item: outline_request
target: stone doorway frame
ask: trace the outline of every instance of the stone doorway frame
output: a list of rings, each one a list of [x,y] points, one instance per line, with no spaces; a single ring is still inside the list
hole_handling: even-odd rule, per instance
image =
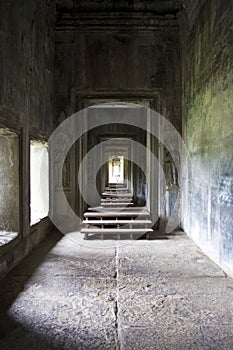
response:
[[[72,89],[71,94],[71,105],[72,113],[75,113],[85,108],[101,103],[122,102],[139,104],[160,113],[161,108],[160,101],[160,90],[141,90],[136,91],[128,90],[124,91],[114,90],[101,90],[97,91],[81,90]],[[148,199],[149,205],[148,209],[152,214],[154,213],[160,217],[164,215],[163,211],[164,209],[162,204],[164,199],[162,191],[159,188],[160,179],[158,178],[155,185],[153,180],[148,186],[150,188],[149,193],[153,193],[154,197]],[[86,205],[84,202],[79,189],[78,181],[76,180],[74,189],[75,193],[75,212],[81,217],[86,209]],[[162,165],[163,161],[163,149],[157,140],[155,143],[150,134],[146,135],[147,141],[147,145],[149,145],[151,151],[159,160]],[[87,143],[86,134],[82,139],[77,142],[75,154],[75,164],[79,164],[83,156],[86,152]],[[74,175],[77,180],[78,177],[78,166],[76,166]],[[147,121],[151,123],[150,116]],[[153,198],[157,198],[157,201],[154,201]],[[149,173],[152,170],[148,169]]]

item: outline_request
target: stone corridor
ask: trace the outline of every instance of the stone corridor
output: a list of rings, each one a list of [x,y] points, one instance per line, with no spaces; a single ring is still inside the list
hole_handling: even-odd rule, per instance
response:
[[[5,280],[1,281],[0,350],[67,349],[102,349],[122,349],[127,350],[156,349],[167,350],[205,349],[228,350],[233,349],[233,282],[221,269],[205,256],[191,240],[181,232],[168,236],[159,237],[155,240],[119,241],[117,247],[110,246],[103,249],[98,241],[83,245],[75,244],[71,236],[64,237],[55,232],[45,240],[9,274]]]

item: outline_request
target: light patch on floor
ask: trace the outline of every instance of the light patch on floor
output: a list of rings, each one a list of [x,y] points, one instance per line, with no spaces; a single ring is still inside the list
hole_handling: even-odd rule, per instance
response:
[[[0,349],[100,349],[140,350],[145,349],[177,350],[194,349],[233,349],[233,282],[221,269],[205,256],[193,242],[180,231],[176,234],[147,241],[146,240],[132,241],[120,246],[100,248],[96,246],[85,246],[74,241],[71,236],[60,237],[55,233],[42,242],[1,284],[0,295],[1,300],[0,319]]]

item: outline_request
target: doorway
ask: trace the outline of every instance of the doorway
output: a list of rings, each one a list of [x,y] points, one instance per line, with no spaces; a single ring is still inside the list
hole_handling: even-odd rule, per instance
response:
[[[151,165],[151,160],[150,151],[156,156],[158,156],[159,149],[158,143],[151,139],[151,133],[145,131],[145,125],[150,129],[152,123],[150,119],[150,111],[146,104],[150,105],[149,100],[143,102],[144,106],[134,105],[119,102],[107,103],[101,103],[93,106],[93,102],[100,102],[95,99],[87,102],[88,107],[85,111],[86,119],[86,126],[93,123],[96,125],[102,122],[103,118],[107,117],[114,109],[115,120],[120,120],[122,124],[114,124],[114,120],[111,124],[106,124],[91,130],[82,140],[81,146],[82,152],[80,156],[80,162],[83,156],[89,152],[91,148],[105,140],[111,139],[118,144],[113,147],[103,150],[94,161],[104,164],[99,171],[97,176],[91,171],[93,164],[87,169],[83,169],[83,180],[82,185],[84,189],[88,188],[92,203],[96,201],[97,206],[100,198],[93,198],[93,191],[90,190],[90,185],[96,184],[99,194],[103,192],[105,187],[109,181],[126,181],[127,185],[132,188],[132,192],[135,199],[144,192],[146,200],[146,207],[153,216],[158,217],[159,215],[160,192],[158,191],[159,175],[155,169]],[[130,154],[133,150],[123,146],[122,142],[126,142],[127,136],[146,147],[148,150],[139,162],[146,163],[146,170],[143,174],[132,161],[126,159],[133,159]],[[137,126],[131,127],[127,126],[128,118],[128,113],[127,109],[131,111],[131,120],[133,121],[134,115],[140,107],[143,112],[144,124],[142,129],[138,129]],[[82,213],[89,207],[81,205]],[[112,162],[116,165],[115,172],[113,170],[114,166]],[[112,178],[118,175],[117,180]],[[82,203],[80,196],[80,203]],[[110,165],[110,159],[112,164]]]
[[[116,153],[116,154],[109,157],[108,166],[108,183],[111,184],[115,184],[120,183],[120,184],[124,183],[124,156]]]

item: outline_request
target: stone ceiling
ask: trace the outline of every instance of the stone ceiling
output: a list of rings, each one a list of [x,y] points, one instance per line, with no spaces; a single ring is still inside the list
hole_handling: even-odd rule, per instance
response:
[[[57,0],[57,12],[61,14],[62,13],[71,11],[86,12],[122,12],[131,12],[131,11],[135,12],[139,11],[152,12],[159,15],[174,14],[178,12],[184,7],[186,0]]]
[[[206,0],[117,0],[56,0],[56,30],[66,31],[81,30],[94,31],[98,30],[141,31],[155,31],[159,28],[166,27],[174,28],[178,25],[183,27],[183,31],[190,30],[199,12]]]
[[[172,27],[177,26],[177,16],[185,7],[185,0],[102,0],[56,0],[56,30],[68,31],[79,30],[96,31],[100,30],[139,31],[154,31],[162,27]]]

